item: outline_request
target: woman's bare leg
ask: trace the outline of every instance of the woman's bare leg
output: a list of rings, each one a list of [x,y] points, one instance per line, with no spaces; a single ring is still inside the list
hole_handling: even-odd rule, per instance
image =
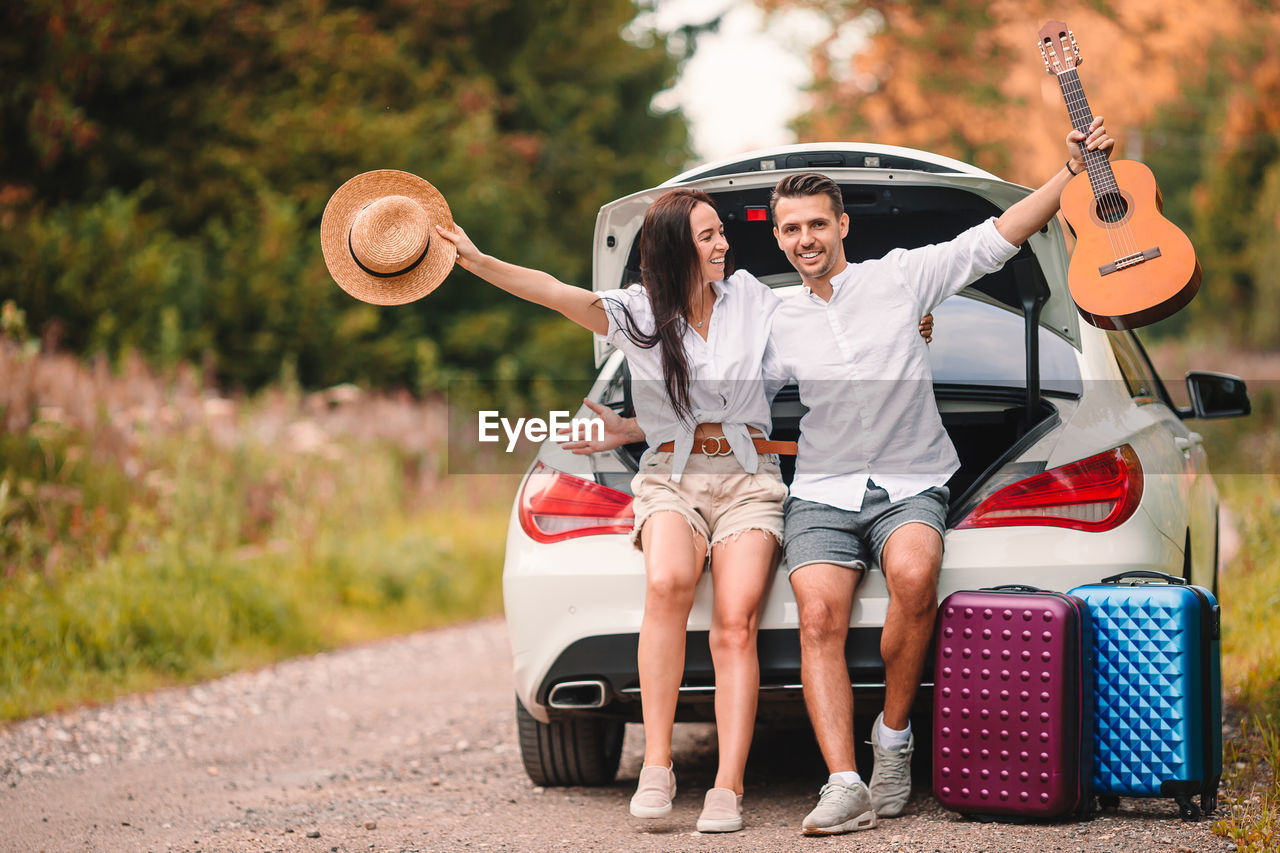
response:
[[[647,518],[641,533],[646,573],[646,592],[638,648],[638,663],[645,744],[644,765],[668,766],[671,761],[671,740],[679,687],[684,671],[686,630],[695,590],[705,560],[706,542],[693,531],[688,521],[677,511],[660,511]]]
[[[730,789],[739,794],[743,793],[744,772],[754,728],[760,678],[757,651],[757,637],[762,601],[775,568],[779,549],[775,536],[760,530],[749,530],[736,537],[718,543],[712,548],[713,604],[710,647],[715,673],[715,711],[719,752],[719,763],[714,787]]]

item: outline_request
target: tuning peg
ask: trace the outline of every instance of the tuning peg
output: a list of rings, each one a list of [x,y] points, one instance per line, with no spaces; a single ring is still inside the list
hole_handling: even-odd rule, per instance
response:
[[[1047,73],[1053,74],[1053,71],[1050,65],[1049,56],[1043,41],[1039,41],[1038,44]]]
[[[1072,30],[1068,30],[1068,34],[1076,65],[1082,64],[1082,59],[1076,39]]]

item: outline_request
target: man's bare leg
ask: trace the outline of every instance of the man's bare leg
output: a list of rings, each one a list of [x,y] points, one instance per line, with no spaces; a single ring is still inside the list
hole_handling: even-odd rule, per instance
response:
[[[942,553],[942,540],[937,531],[925,523],[913,522],[901,526],[891,534],[881,554],[890,600],[882,633],[881,652],[886,672],[886,700],[883,714],[873,727],[871,740],[875,762],[870,787],[872,805],[878,817],[893,817],[901,814],[911,795],[910,763],[915,739],[908,731],[910,710],[919,684],[933,629],[936,611],[936,588]]]
[[[911,708],[919,685],[933,631],[937,607],[937,586],[943,551],[942,540],[937,531],[927,524],[912,522],[898,528],[887,540],[881,556],[890,599],[881,640],[881,654],[886,670],[885,726],[899,730],[907,728]]]

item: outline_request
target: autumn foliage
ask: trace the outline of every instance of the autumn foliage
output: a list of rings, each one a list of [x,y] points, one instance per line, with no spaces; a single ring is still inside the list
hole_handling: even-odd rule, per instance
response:
[[[826,2],[819,0],[759,0],[767,10],[811,9],[830,18],[832,35],[813,50],[814,84],[808,110],[796,121],[801,141],[857,139],[929,149],[974,163],[1008,179],[1035,187],[1060,167],[1069,120],[1056,79],[1046,72],[1038,48],[1038,30],[1048,20],[1064,20],[1076,35],[1083,59],[1078,73],[1095,114],[1102,115],[1119,142],[1118,156],[1151,164],[1169,205],[1166,213],[1192,237],[1205,269],[1204,287],[1191,308],[1165,323],[1165,328],[1183,329],[1190,321],[1203,331],[1223,323],[1227,332],[1254,346],[1279,344],[1280,258],[1274,237],[1280,218],[1280,15],[1270,4],[1246,0],[1062,0],[1052,3],[978,0]]]

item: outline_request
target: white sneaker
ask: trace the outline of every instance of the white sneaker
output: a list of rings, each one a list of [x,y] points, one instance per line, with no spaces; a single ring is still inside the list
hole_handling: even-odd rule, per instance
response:
[[[877,718],[872,728],[871,743],[874,755],[874,767],[870,782],[870,798],[872,807],[878,817],[892,817],[900,815],[911,794],[910,762],[914,747],[914,733],[910,734],[906,745],[897,749],[881,748],[879,741],[878,730],[883,718],[882,712]]]
[[[876,816],[871,806],[870,794],[866,785],[860,781],[849,786],[832,781],[821,787],[819,805],[804,819],[802,830],[804,835],[828,835],[872,828],[876,825]]]

